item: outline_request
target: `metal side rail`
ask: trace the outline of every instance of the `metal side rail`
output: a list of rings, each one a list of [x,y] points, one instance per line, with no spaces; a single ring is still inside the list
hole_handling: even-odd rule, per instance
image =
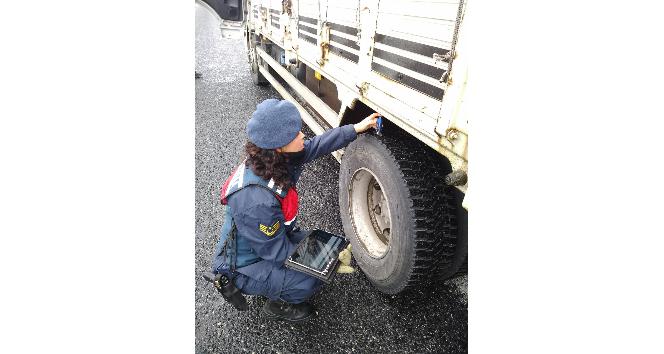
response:
[[[283,86],[270,74],[269,70],[259,65],[259,72],[264,76],[283,98],[293,103],[298,110],[303,120],[311,129],[316,135],[320,135],[326,131],[307,110],[289,93],[287,89]],[[343,150],[339,150],[332,153],[336,160],[340,162]],[[271,59],[268,55],[269,60]]]
[[[286,69],[282,66],[261,48],[256,48],[256,52],[272,69],[276,71],[279,76],[285,80],[288,85],[312,107],[317,114],[321,116],[330,127],[336,127],[339,123],[339,118],[337,113],[333,110],[315,94],[312,92],[296,78]]]

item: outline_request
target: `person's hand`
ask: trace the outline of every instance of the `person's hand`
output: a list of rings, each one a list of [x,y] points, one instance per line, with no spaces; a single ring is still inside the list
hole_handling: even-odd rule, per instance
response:
[[[352,255],[351,254],[352,249],[352,245],[349,244],[347,248],[340,252],[338,259],[339,259],[341,263],[337,270],[337,273],[352,273],[354,272],[354,268],[350,265]]]
[[[376,128],[377,126],[377,118],[381,115],[378,113],[373,113],[358,123],[354,124],[354,128],[357,134],[365,131],[369,129],[370,128]]]

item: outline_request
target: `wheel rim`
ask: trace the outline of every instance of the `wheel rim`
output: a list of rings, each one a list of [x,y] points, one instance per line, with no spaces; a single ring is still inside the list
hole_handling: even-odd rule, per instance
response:
[[[255,53],[252,49],[249,54],[250,57],[251,69],[252,74],[256,73],[258,71],[257,64],[257,60],[255,56]]]
[[[382,185],[373,173],[365,168],[361,168],[354,172],[349,185],[349,204],[351,221],[356,235],[361,244],[371,257],[376,258],[381,258],[386,255],[389,249],[391,226],[391,219],[389,206],[389,202],[384,193]]]

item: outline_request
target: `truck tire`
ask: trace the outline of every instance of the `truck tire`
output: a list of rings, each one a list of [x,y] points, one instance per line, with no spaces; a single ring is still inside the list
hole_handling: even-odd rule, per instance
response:
[[[259,68],[259,60],[258,56],[255,51],[255,45],[250,45],[249,49],[250,69],[252,78],[252,82],[256,85],[261,86],[265,86],[269,83],[265,77],[260,73]]]
[[[255,61],[251,63],[251,70],[252,82],[256,85],[261,86],[265,86],[269,83],[265,78],[260,72],[258,68],[258,63]]]
[[[454,203],[448,186],[443,183],[443,177],[452,170],[449,163],[428,148],[393,137],[380,138],[369,134],[362,134],[346,148],[340,165],[339,192],[340,213],[345,234],[353,246],[353,254],[359,267],[378,290],[387,294],[395,294],[415,288],[427,287],[437,280],[454,275],[459,265],[455,260],[456,232]]]

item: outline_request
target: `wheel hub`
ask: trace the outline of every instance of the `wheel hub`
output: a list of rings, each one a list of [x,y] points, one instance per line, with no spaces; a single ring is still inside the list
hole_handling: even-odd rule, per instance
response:
[[[379,181],[373,173],[367,169],[361,168],[354,173],[349,186],[350,215],[352,224],[360,242],[372,258],[379,258],[384,257],[389,248],[391,225],[391,219],[389,210],[389,202]]]

